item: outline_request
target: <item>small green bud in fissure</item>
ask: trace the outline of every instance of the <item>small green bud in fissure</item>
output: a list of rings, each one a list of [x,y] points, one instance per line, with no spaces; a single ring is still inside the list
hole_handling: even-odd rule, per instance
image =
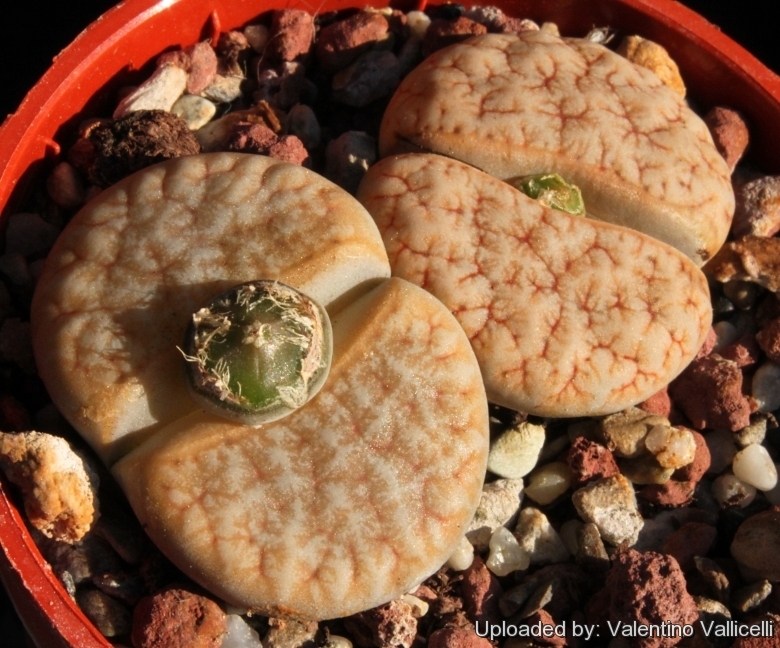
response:
[[[323,307],[296,289],[276,281],[258,280],[239,285],[224,293],[193,314],[192,319],[185,335],[183,354],[186,361],[187,382],[193,399],[206,410],[229,419],[254,426],[279,419],[305,404],[319,391],[329,372],[332,355],[332,332],[328,315]]]
[[[507,183],[544,205],[553,209],[576,215],[585,215],[585,208],[580,189],[575,185],[567,183],[559,174],[541,174],[510,179]]]

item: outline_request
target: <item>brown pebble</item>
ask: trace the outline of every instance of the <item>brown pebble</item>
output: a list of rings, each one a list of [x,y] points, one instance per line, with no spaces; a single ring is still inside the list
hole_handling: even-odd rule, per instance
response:
[[[750,517],[741,524],[736,533],[730,548],[731,554],[738,563],[743,576],[748,581],[764,579],[774,582],[780,580],[780,529],[780,511],[771,509],[756,514]]]
[[[751,411],[750,401],[742,394],[743,376],[736,362],[724,359],[717,355],[711,355],[694,361],[670,386],[670,394],[675,404],[686,414],[695,429],[714,428],[723,428],[735,431],[748,425]]]
[[[428,648],[491,648],[491,644],[485,637],[479,637],[472,629],[448,625],[435,631],[430,635],[428,643]]]
[[[567,457],[567,462],[570,470],[574,489],[578,488],[591,481],[614,476],[620,472],[613,455],[606,447],[584,437],[577,437],[572,444]]]
[[[710,452],[703,435],[694,430],[689,430],[693,436],[696,446],[696,448],[693,462],[676,470],[672,479],[682,482],[696,482],[700,481],[711,465],[711,457]]]
[[[262,641],[263,648],[313,648],[316,644],[315,638],[320,625],[315,621],[304,622],[293,619],[268,618],[269,629]]]
[[[318,35],[316,50],[317,57],[321,68],[328,73],[332,73],[345,67],[355,60],[360,54],[372,47],[372,45],[386,37],[389,27],[387,19],[382,15],[376,12],[361,11],[345,19],[331,24],[321,30]]]
[[[682,570],[686,572],[695,568],[694,557],[706,555],[712,547],[716,539],[717,532],[714,526],[700,522],[690,522],[685,524],[667,538],[663,547],[663,552],[673,556],[678,562]]]
[[[215,602],[207,598],[179,588],[170,588],[141,600],[135,608],[133,618],[132,641],[134,648],[158,648],[162,646],[169,648],[219,648],[226,631],[226,623],[225,614]]]
[[[632,549],[617,552],[607,578],[606,586],[609,596],[608,619],[614,624],[619,621],[626,624],[649,625],[667,623],[682,624],[693,624],[699,617],[695,602],[686,589],[686,580],[676,560],[670,556],[654,552],[641,553]],[[634,637],[630,644],[639,648],[670,648],[679,642],[679,637],[654,637]]]
[[[282,9],[274,12],[272,22],[269,39],[264,50],[262,68],[267,69],[276,66],[283,62],[305,62],[312,48],[315,32],[312,16],[307,11],[294,9]]]
[[[499,602],[502,592],[501,586],[496,576],[490,572],[481,558],[475,555],[474,559],[470,567],[463,573],[462,590],[465,610],[468,617],[473,623],[481,622],[496,623],[501,619],[499,608]]]
[[[31,421],[30,416],[25,407],[13,396],[9,394],[0,394],[0,432],[18,432],[31,429]]]
[[[707,274],[721,282],[736,281],[750,281],[776,293],[780,291],[780,238],[757,236],[745,236],[735,241],[727,242],[706,266]]]
[[[747,126],[743,118],[739,112],[723,107],[715,107],[708,112],[704,120],[711,133],[716,147],[728,164],[729,168],[733,171],[736,165],[741,158],[749,142],[749,134]]]
[[[454,21],[439,19],[433,20],[429,26],[423,39],[422,48],[423,57],[427,57],[435,51],[462,41],[472,36],[487,33],[487,28],[483,25],[462,16]]]
[[[108,187],[134,172],[158,162],[182,156],[200,153],[200,144],[182,119],[168,112],[160,110],[142,111],[133,112],[112,122],[99,126],[92,130],[89,137],[95,148],[96,157],[88,173],[90,181],[101,187]]]
[[[69,162],[61,162],[55,167],[47,178],[46,183],[47,192],[55,204],[65,209],[73,209],[81,205],[85,199],[85,190],[83,180],[75,168]]]

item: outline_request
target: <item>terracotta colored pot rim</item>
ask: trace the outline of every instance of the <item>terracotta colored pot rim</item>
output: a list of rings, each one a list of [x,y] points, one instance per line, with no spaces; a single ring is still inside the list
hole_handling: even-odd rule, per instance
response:
[[[249,21],[259,14],[257,0],[125,0],[87,28],[66,48],[13,114],[0,126],[0,213],[5,216],[19,209],[31,186],[38,181],[40,174],[57,160],[70,132],[75,128],[77,113],[98,114],[96,107],[109,105],[111,90],[167,47],[187,44]],[[780,78],[706,20],[673,0],[551,0],[500,0],[496,3],[510,13],[558,22],[564,34],[584,33],[594,24],[617,25],[663,43],[680,65],[692,92],[704,109],[714,105],[728,105],[745,113],[750,121],[755,143],[753,156],[769,172],[780,172],[780,146],[772,146],[775,125],[780,122]],[[0,575],[24,622],[40,647],[106,648],[110,646],[70,598],[35,545],[14,502],[7,495],[7,484],[0,479]],[[326,0],[320,11],[360,5],[352,0]],[[406,10],[414,8],[415,1],[393,3]],[[285,6],[311,9],[310,4],[296,1]],[[176,21],[168,20],[169,14],[176,14]],[[710,82],[715,74],[719,83]]]

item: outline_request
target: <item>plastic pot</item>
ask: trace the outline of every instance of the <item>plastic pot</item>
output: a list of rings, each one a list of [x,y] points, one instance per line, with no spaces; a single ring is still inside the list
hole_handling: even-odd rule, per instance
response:
[[[118,86],[142,80],[151,70],[155,57],[163,51],[213,37],[223,30],[248,24],[272,8],[291,7],[312,8],[312,4],[235,0],[126,0],[90,26],[59,56],[44,77],[31,90],[15,113],[0,126],[0,214],[5,217],[20,209],[32,186],[59,160],[61,149],[72,143],[77,123],[85,116],[110,115]],[[583,35],[594,25],[607,25],[663,43],[680,67],[691,96],[703,111],[717,104],[740,110],[749,120],[752,138],[750,157],[767,172],[780,173],[780,147],[773,141],[780,118],[780,78],[703,18],[672,0],[501,0],[493,1],[511,15],[556,22],[564,35]],[[106,648],[110,646],[72,601],[34,545],[6,483],[0,479],[0,575],[19,614],[38,647]],[[353,0],[327,0],[317,8],[320,12],[360,5]],[[414,8],[413,0],[394,5],[405,10]]]

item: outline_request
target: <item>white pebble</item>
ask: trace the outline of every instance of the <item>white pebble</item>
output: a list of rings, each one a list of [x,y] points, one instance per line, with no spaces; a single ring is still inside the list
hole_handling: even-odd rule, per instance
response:
[[[655,457],[659,464],[665,468],[680,468],[693,462],[696,450],[695,440],[691,432],[683,428],[661,425],[655,425],[645,437],[645,446]]]
[[[491,445],[488,458],[488,470],[502,477],[513,479],[520,478],[531,472],[535,466],[545,440],[545,427],[524,422],[513,428],[509,429],[496,439]]]
[[[504,576],[515,571],[527,569],[530,563],[529,557],[521,547],[513,534],[504,527],[498,527],[492,535],[489,543],[490,553],[486,564],[489,570],[498,576]]]
[[[732,506],[746,507],[753,501],[757,493],[756,488],[742,481],[732,474],[726,474],[715,479],[712,485],[712,492],[718,503],[721,508],[726,508]]]
[[[474,555],[474,550],[473,546],[465,536],[463,536],[455,550],[447,561],[448,566],[455,571],[462,571],[468,568],[472,564]]]
[[[719,474],[731,464],[738,449],[735,442],[733,434],[727,430],[715,430],[704,435],[704,439],[711,456],[711,462],[708,472],[714,474]]]
[[[568,465],[562,462],[551,462],[535,470],[528,478],[529,483],[525,488],[526,495],[543,506],[552,502],[568,490],[571,480],[570,471]]]
[[[733,460],[732,468],[735,476],[742,481],[762,491],[769,491],[777,485],[777,472],[774,464],[766,448],[759,444],[751,444],[736,454]]]
[[[762,412],[772,412],[780,408],[780,366],[774,362],[768,361],[761,366],[755,373],[752,382],[752,394],[757,402],[758,410]]]
[[[264,50],[269,37],[269,29],[265,25],[257,24],[254,24],[245,26],[243,33],[250,47],[257,53],[262,53]]]
[[[227,633],[223,639],[220,648],[262,648],[262,644],[258,633],[247,624],[240,616],[233,614],[227,614],[226,619]]]
[[[407,22],[410,33],[410,38],[415,40],[422,41],[431,22],[431,19],[428,15],[421,11],[412,11],[407,14]]]
[[[216,112],[216,108],[215,104],[205,98],[194,95],[185,94],[178,99],[171,108],[171,112],[184,120],[190,130],[196,131],[208,123],[214,116]]]
[[[771,504],[776,505],[780,505],[780,482],[778,482],[773,489],[765,492],[764,494],[766,498]],[[775,468],[776,472],[780,469],[780,464],[775,464]]]
[[[185,92],[188,76],[186,71],[176,66],[166,65],[156,70],[149,79],[121,100],[112,117],[116,119],[123,117],[132,112],[142,110],[159,110],[170,111],[174,103]]]

